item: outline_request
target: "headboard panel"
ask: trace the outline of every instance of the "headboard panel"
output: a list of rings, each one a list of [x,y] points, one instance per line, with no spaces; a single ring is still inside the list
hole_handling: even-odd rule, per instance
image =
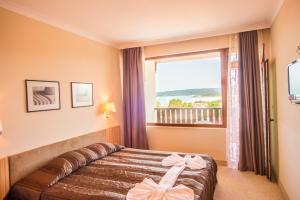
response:
[[[106,135],[112,132],[116,132],[117,129],[120,134],[120,126],[116,126],[111,128],[97,132],[95,132],[73,138],[59,142],[41,147],[31,150],[18,154],[10,156],[9,159],[9,164],[10,184],[11,186],[17,182],[17,181],[46,164],[48,162],[58,156],[66,152],[74,150],[83,147],[87,146],[94,143],[107,141],[108,136]],[[114,142],[113,140],[109,142]]]

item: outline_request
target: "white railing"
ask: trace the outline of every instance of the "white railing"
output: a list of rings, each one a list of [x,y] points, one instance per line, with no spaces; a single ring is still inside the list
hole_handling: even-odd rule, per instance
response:
[[[222,108],[218,107],[213,107],[215,108],[154,108],[155,112],[155,122],[157,123],[174,124],[222,124]]]

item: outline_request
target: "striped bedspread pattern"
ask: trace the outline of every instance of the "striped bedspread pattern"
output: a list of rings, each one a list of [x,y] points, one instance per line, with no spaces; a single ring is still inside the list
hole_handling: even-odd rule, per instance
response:
[[[150,178],[158,183],[163,175],[164,175],[170,167],[164,167],[160,164],[163,159],[171,154],[170,152],[165,152],[145,150],[140,150],[128,148],[124,148],[100,159],[94,161],[68,175],[49,187],[42,189],[38,195],[40,200],[98,200],[125,200],[127,192],[137,183],[142,182],[144,178]],[[191,170],[187,168],[179,176],[175,185],[182,184],[194,190],[195,196],[195,200],[213,200],[213,195],[217,181],[216,176],[217,170],[217,166],[214,160],[209,156],[205,155],[201,155],[207,162],[207,167],[200,170]],[[25,200],[36,200],[37,196],[36,194],[32,199],[30,196],[25,198],[20,194],[14,196],[13,200],[19,200],[18,196]],[[19,194],[22,190],[28,190],[29,184],[24,184],[16,190]],[[186,154],[179,154],[183,156]],[[27,187],[26,189],[21,187]]]

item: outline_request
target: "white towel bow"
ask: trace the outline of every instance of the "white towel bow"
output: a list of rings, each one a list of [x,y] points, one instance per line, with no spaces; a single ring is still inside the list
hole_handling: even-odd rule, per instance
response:
[[[184,157],[182,157],[176,154],[173,154],[167,157],[168,158],[163,159],[162,164],[164,166],[185,166],[193,170],[199,169],[206,168],[206,161],[201,157],[197,155],[193,157],[191,155],[187,155]]]
[[[126,197],[127,200],[194,200],[194,191],[191,189],[183,185],[179,185],[173,188],[173,186],[176,182],[179,175],[180,175],[186,166],[193,170],[196,169],[201,169],[206,167],[206,161],[199,156],[194,156],[186,155],[184,158],[176,154],[172,154],[172,155],[166,158],[162,162],[162,166],[172,166],[162,178],[158,185],[151,179],[145,178],[142,183],[135,184],[135,187],[130,190],[129,191]]]
[[[138,183],[135,187],[128,192],[127,196],[127,200],[194,200],[194,194],[193,190],[183,185],[179,185],[175,187],[168,189],[159,186],[159,184],[157,184],[151,179],[147,178],[145,179],[144,179],[142,183]]]

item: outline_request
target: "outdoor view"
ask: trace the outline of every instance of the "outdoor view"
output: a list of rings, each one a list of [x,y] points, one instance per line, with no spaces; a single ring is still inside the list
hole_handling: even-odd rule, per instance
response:
[[[156,112],[158,122],[165,123],[175,122],[176,123],[199,123],[204,124],[221,123],[222,100],[221,83],[221,64],[220,56],[216,55],[213,58],[212,56],[203,58],[184,60],[174,61],[157,63],[156,74]]]

